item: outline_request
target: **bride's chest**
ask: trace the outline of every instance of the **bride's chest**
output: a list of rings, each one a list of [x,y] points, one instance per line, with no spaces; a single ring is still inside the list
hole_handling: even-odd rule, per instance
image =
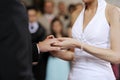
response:
[[[83,32],[83,26],[81,18],[79,21],[75,22],[75,23],[72,29],[72,34],[73,38],[81,41],[97,42],[100,42],[108,40],[109,36],[110,28],[108,24],[107,23],[106,19],[101,19],[100,17],[93,20],[93,21],[88,24],[90,25],[87,25],[87,26],[84,30]]]

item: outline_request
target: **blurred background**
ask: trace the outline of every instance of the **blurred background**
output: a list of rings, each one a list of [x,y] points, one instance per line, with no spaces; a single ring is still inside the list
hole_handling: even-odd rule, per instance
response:
[[[65,2],[68,6],[70,4],[73,3],[82,2],[82,0],[52,0],[56,3],[57,3],[61,1]],[[34,3],[32,2],[37,1],[43,2],[45,0],[23,0],[25,1],[27,5],[33,5]],[[120,7],[120,1],[118,0],[105,0],[108,2],[116,5]]]
[[[83,5],[82,0],[22,0],[22,3],[26,6],[29,20],[29,24],[28,28],[31,34],[32,38],[32,42],[34,43],[38,43],[39,41],[43,41],[46,37],[46,36],[51,34],[58,38],[59,37],[72,37],[71,32],[72,27],[70,21],[72,12],[79,8],[79,9],[83,7]],[[69,74],[70,69],[70,65],[71,63],[51,56],[49,52],[42,54],[33,54],[33,70],[34,76],[36,80],[67,80],[67,78]],[[118,80],[120,80],[119,75],[120,77],[120,69],[119,65],[111,64],[113,68],[114,73],[117,79]],[[120,0],[106,0],[107,2],[117,6],[120,7]]]

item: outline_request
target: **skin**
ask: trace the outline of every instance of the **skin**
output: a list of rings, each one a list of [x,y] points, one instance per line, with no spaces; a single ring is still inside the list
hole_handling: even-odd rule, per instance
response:
[[[72,29],[73,28],[69,27],[67,32],[68,36],[68,37],[72,38]]]
[[[51,45],[55,43],[59,41],[53,37],[55,36],[51,35],[49,36],[43,41],[38,43],[37,45],[39,48],[41,53],[42,52],[55,51],[59,51],[60,49],[60,47],[56,47]],[[53,40],[53,38],[54,38],[54,39]]]
[[[80,11],[83,7],[83,4],[82,3],[78,3],[77,5],[76,3],[76,9],[80,9]]]
[[[29,10],[28,10],[29,22],[33,23],[33,22],[37,21],[37,11],[36,11],[33,9]]]
[[[55,51],[61,50],[60,49],[59,47],[50,46],[57,41],[59,40],[55,39],[52,40],[48,38],[54,37],[51,35],[49,36],[43,41],[38,43],[37,45],[39,48],[41,53],[42,52]],[[34,10],[32,9],[28,11],[29,18],[29,22],[33,23],[33,22],[37,21],[37,12]],[[37,63],[38,62],[34,62],[33,65],[36,65]]]
[[[59,37],[63,36],[61,35],[62,27],[62,26],[59,21],[56,21],[54,22],[52,27],[54,32],[55,32],[57,37],[61,36]]]
[[[52,46],[52,44],[58,41],[58,40],[54,38],[53,40],[53,37],[55,36],[51,35],[49,36],[43,41],[38,43],[37,46],[40,50],[40,52],[44,52],[53,51],[59,51],[60,49],[61,48]],[[32,62],[32,65],[37,65],[39,63],[37,62]]]
[[[44,5],[44,7],[45,13],[50,14],[52,14],[54,9],[54,3],[50,1],[46,1]]]
[[[111,48],[109,49],[98,48],[94,46],[89,45],[84,43],[82,43],[74,39],[68,38],[60,38],[57,40],[61,41],[56,43],[53,45],[58,46],[64,48],[71,48],[69,47],[80,48],[81,50],[81,46],[82,46],[84,50],[90,54],[95,56],[103,60],[108,61],[112,63],[119,64],[120,62],[120,37],[117,36],[120,36],[120,9],[116,7],[109,4],[107,4],[106,13],[106,17],[108,22],[110,26],[110,40]],[[88,1],[88,3],[85,2],[87,6],[85,14],[86,14],[87,17],[89,15],[90,17],[88,19],[84,20],[84,29],[85,27],[93,15],[92,13],[90,16],[90,13],[93,9],[93,13],[96,9],[97,5],[94,1],[97,1],[95,0],[94,0],[93,1],[93,2],[89,2],[89,0],[83,0],[84,1]],[[69,60],[73,60],[74,59],[74,55],[70,53],[68,54],[70,55],[72,56],[70,57],[69,58],[67,53],[65,56],[64,54],[64,59],[70,58],[69,59]],[[61,55],[56,53],[56,56],[60,57],[57,55]],[[75,19],[73,22],[74,24]],[[63,58],[63,57],[59,56],[62,58]],[[88,12],[89,14],[86,13]],[[90,0],[91,1],[92,1],[92,0]]]
[[[64,3],[65,2],[60,2],[58,5],[59,13],[64,15],[66,12],[66,7]]]

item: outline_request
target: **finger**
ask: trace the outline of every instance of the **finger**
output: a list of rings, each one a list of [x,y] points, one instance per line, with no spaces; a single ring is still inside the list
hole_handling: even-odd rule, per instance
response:
[[[58,41],[63,41],[67,39],[68,38],[58,38],[57,37]]]
[[[51,43],[51,47],[52,46],[56,47],[56,45],[53,45],[59,42],[57,41],[55,41]]]
[[[62,47],[62,43],[60,42],[55,42],[57,43],[53,43],[52,45],[58,47]]]
[[[55,38],[53,39],[48,40],[50,41],[50,44],[56,43],[60,42]]]
[[[59,47],[50,47],[50,50],[48,51],[60,51],[62,49]]]
[[[48,35],[46,39],[52,39],[56,38],[52,35],[49,35],[49,37]]]
[[[68,50],[68,48],[62,47],[61,46],[61,50]]]

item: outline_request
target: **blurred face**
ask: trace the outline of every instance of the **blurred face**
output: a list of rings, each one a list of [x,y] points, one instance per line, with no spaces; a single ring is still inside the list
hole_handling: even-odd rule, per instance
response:
[[[37,12],[36,11],[31,9],[31,10],[28,11],[29,22],[36,22],[37,20]]]
[[[44,7],[45,13],[50,14],[52,14],[54,9],[54,6],[52,2],[46,2]]]
[[[64,3],[60,3],[58,7],[60,12],[65,12],[66,8],[66,7]]]
[[[57,33],[61,33],[62,29],[62,26],[60,22],[58,21],[56,21],[54,22],[52,27],[54,32]]]
[[[84,3],[90,3],[94,1],[95,0],[83,0]]]

